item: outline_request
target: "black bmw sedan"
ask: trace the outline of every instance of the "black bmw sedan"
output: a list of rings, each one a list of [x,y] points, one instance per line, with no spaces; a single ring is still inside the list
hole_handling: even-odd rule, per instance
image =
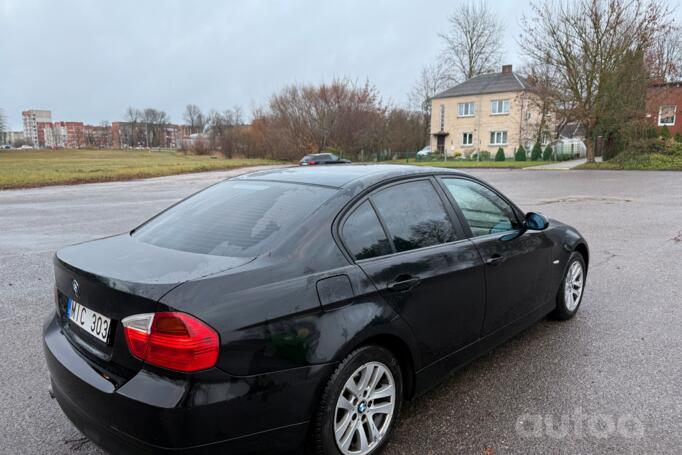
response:
[[[526,214],[492,186],[464,173],[437,168],[379,165],[353,165],[269,170],[247,174],[218,183],[182,201],[127,233],[64,248],[54,256],[56,310],[44,325],[44,351],[51,379],[51,392],[67,416],[90,439],[112,453],[283,453],[367,454],[379,452],[390,437],[404,401],[429,389],[449,373],[551,313],[559,319],[570,319],[578,310],[583,294],[589,258],[586,240],[573,228],[534,212]]]

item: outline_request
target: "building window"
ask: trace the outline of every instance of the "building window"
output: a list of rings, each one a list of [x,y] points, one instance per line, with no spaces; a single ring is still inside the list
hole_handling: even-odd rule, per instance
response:
[[[459,106],[459,116],[462,117],[469,117],[474,116],[475,106],[473,102],[470,102],[466,103],[459,103],[458,108]]]
[[[442,104],[440,106],[440,131],[444,131],[445,121],[445,106],[446,105]]]
[[[509,112],[510,103],[509,100],[493,100],[491,103],[491,114],[494,115],[508,114]]]
[[[676,105],[663,105],[665,106],[660,106],[659,111],[659,115],[658,126],[671,126],[675,125],[676,109]]]
[[[473,145],[473,133],[468,132],[464,132],[462,138],[462,145],[465,146],[469,146]]]
[[[493,145],[506,145],[507,143],[507,131],[493,131],[491,132],[490,133],[490,144]]]

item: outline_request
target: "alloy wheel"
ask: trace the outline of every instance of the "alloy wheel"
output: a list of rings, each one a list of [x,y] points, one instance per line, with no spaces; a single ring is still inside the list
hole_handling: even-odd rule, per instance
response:
[[[580,301],[583,291],[584,277],[583,268],[579,261],[574,261],[570,266],[567,272],[564,285],[564,300],[566,308],[569,312],[575,311]]]
[[[372,451],[380,442],[389,429],[393,416],[396,400],[396,388],[393,376],[389,368],[381,362],[371,361],[357,368],[346,382],[337,401],[334,418],[334,430],[336,443],[340,451],[345,455],[365,455]]]

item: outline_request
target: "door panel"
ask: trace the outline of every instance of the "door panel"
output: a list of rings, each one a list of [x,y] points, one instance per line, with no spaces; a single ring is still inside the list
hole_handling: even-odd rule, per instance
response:
[[[467,239],[458,242],[362,261],[358,264],[376,285],[382,295],[411,327],[419,343],[424,364],[428,364],[478,339],[485,314],[485,287],[483,265],[476,247]],[[414,280],[403,287],[398,283]]]
[[[451,196],[459,215],[470,231],[471,240],[477,247],[485,266],[486,288],[486,313],[482,336],[486,335],[512,322],[546,303],[549,296],[549,284],[551,280],[551,251],[552,243],[543,232],[525,230],[515,210],[509,202],[491,188],[471,179],[465,178],[442,178],[442,183]]]
[[[488,334],[512,322],[546,303],[549,297],[548,290],[551,279],[551,243],[542,232],[527,231],[519,236],[509,235],[502,237],[496,235],[479,237],[472,239],[486,264],[485,269],[487,296],[486,301],[487,310],[482,335]]]
[[[419,342],[423,362],[427,364],[479,338],[485,312],[485,289],[483,264],[476,248],[465,236],[452,208],[431,178],[420,178],[388,185],[370,194],[347,218],[343,227],[344,242],[360,266],[378,288],[381,294],[410,326]]]

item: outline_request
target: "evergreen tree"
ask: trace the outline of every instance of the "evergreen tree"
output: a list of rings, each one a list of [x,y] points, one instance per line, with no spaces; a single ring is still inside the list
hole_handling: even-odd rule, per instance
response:
[[[542,150],[541,146],[539,142],[536,142],[533,147],[531,153],[531,160],[534,161],[539,161],[542,156]]]
[[[504,154],[504,150],[501,146],[497,151],[495,157],[495,161],[505,161],[506,159],[505,152]]]
[[[527,160],[525,148],[521,144],[515,153],[515,161],[526,161],[526,158]]]
[[[548,144],[545,149],[542,156],[542,159],[546,161],[550,161],[552,158],[553,149],[552,149],[551,145]]]

